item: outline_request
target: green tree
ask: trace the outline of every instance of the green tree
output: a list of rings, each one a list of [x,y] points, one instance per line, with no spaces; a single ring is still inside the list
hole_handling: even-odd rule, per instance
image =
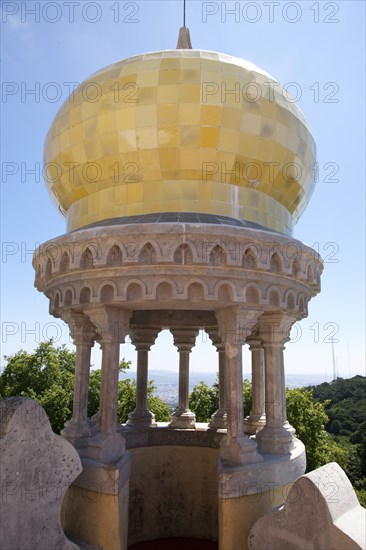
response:
[[[119,420],[122,423],[127,422],[129,413],[135,409],[136,399],[136,382],[132,379],[128,378],[119,382],[118,395],[118,405],[117,412]],[[162,399],[154,395],[156,387],[153,381],[149,381],[147,390],[148,396],[148,407],[150,411],[154,413],[156,422],[166,422],[170,421],[170,417],[173,409],[165,403]]]
[[[244,379],[243,384],[243,392],[244,412],[244,416],[249,416],[252,412],[252,386],[251,382],[247,379]]]
[[[154,395],[153,394],[156,389],[156,387],[152,381],[149,381],[148,394],[148,405],[149,409],[153,412],[155,416],[155,420],[158,422],[168,422],[171,420],[172,408],[168,405],[160,398]]]
[[[217,382],[213,386],[209,386],[204,382],[202,381],[192,389],[189,399],[189,408],[195,413],[197,422],[209,422],[211,417],[219,407],[219,390]]]
[[[329,428],[329,432],[335,435],[339,435],[342,429],[342,425],[340,421],[338,419],[334,419],[331,423],[331,424]]]
[[[218,380],[211,386],[209,386],[203,381],[199,382],[199,384],[194,387],[189,397],[189,408],[195,413],[197,422],[209,422],[212,415],[219,409],[219,385]],[[250,415],[252,408],[252,388],[250,380],[245,379],[243,382],[243,396],[245,412],[245,416]]]
[[[40,344],[33,354],[22,350],[14,355],[5,357],[8,363],[0,377],[0,397],[5,397],[17,395],[31,397],[44,408],[50,420],[52,428],[55,432],[59,433],[67,419],[71,417],[73,394],[75,353],[68,350],[65,346],[54,348],[52,340]]]
[[[304,388],[298,388],[292,389],[286,388],[287,412],[288,420],[296,430],[296,435],[304,444],[306,448],[307,462],[307,471],[311,471],[329,462],[334,461],[344,468],[347,463],[348,452],[335,442],[330,435],[326,431],[324,427],[328,420],[325,408],[328,402],[321,403],[313,400],[312,392]]]
[[[305,444],[307,456],[307,470],[310,471],[331,461],[337,461],[344,469],[347,464],[348,451],[344,449],[334,441],[331,435],[326,432],[324,427],[328,420],[325,408],[328,402],[323,403],[314,401],[310,390],[303,388],[290,389],[286,388],[287,404],[287,414],[289,422],[293,425],[296,430],[298,438]],[[190,407],[195,413],[198,421],[207,422],[211,416],[218,408],[218,383],[210,387],[201,381],[193,390],[190,396]],[[245,415],[250,415],[252,407],[252,387],[249,380],[243,380],[243,395]]]
[[[56,433],[60,433],[66,421],[71,418],[72,413],[75,370],[75,352],[68,350],[65,346],[55,347],[51,341],[41,343],[32,354],[22,350],[12,356],[4,357],[8,362],[0,377],[0,398],[18,395],[31,397],[44,408],[49,418],[52,428]],[[119,381],[118,394],[118,407],[117,412],[120,422],[126,422],[129,412],[135,409],[136,397],[136,385],[134,380],[129,379]],[[90,373],[88,409],[88,416],[92,416],[98,411],[101,381],[101,369],[93,369]],[[154,395],[155,387],[153,383],[149,381],[148,392],[148,403],[157,421],[170,421],[171,408],[160,399]],[[120,364],[120,371],[125,372],[131,365],[123,359]]]

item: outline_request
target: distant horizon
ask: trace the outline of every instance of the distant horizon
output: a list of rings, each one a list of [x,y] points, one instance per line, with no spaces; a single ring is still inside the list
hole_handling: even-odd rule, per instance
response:
[[[316,373],[301,373],[285,372],[285,378],[309,380],[317,380],[321,382],[330,382],[335,379],[332,377],[324,378],[324,374]],[[153,375],[157,375],[174,374],[178,379],[179,369],[172,370],[164,369],[149,369],[148,375],[151,380]],[[204,379],[216,377],[217,372],[211,371],[212,372],[204,371],[190,371],[190,378],[193,378],[197,379],[200,375],[204,381]],[[127,378],[129,374],[137,375],[137,371],[129,368],[125,373],[121,373],[120,379]],[[348,379],[354,378],[356,376],[366,377],[366,375],[357,374],[350,376],[337,376],[337,378]],[[243,371],[243,379],[247,379],[251,380],[251,372],[247,371]]]

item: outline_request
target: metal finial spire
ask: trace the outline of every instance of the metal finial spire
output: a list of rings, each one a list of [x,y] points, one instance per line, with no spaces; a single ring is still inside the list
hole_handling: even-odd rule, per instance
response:
[[[183,0],[183,27],[180,28],[177,46],[177,49],[192,49],[192,45],[191,42],[189,29],[186,26],[186,0]]]

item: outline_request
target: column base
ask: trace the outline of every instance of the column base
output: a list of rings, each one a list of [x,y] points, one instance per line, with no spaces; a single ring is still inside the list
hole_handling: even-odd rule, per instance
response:
[[[169,425],[170,428],[181,429],[195,429],[195,414],[189,410],[182,412],[178,410],[173,413],[171,417],[171,421]]]
[[[255,435],[256,433],[264,428],[266,424],[266,417],[264,413],[263,415],[257,416],[252,415],[245,418],[244,421],[244,432],[251,435]]]
[[[221,441],[220,450],[220,459],[237,464],[249,464],[261,462],[263,461],[263,457],[258,453],[256,443],[243,434],[243,436],[237,437],[232,437],[229,441],[227,436]]]
[[[274,428],[266,426],[256,436],[259,452],[264,453],[284,455],[290,452],[294,447],[294,441],[292,433],[283,426],[278,428]]]
[[[121,459],[121,458],[125,453],[126,449],[124,437],[119,433],[104,434],[98,433],[87,440],[88,446],[80,453],[83,458],[89,459],[104,464],[108,464],[113,463]]]
[[[293,436],[295,435],[296,431],[294,427],[287,421],[283,424],[283,426],[286,430],[287,431]]]
[[[76,448],[84,448],[88,446],[88,439],[96,434],[96,427],[94,422],[89,419],[88,418],[87,423],[81,424],[74,423],[72,419],[65,423],[65,428],[61,431],[61,435],[66,439]]]
[[[251,529],[257,520],[284,503],[292,483],[305,472],[306,464],[304,445],[296,438],[294,449],[286,456],[265,455],[263,462],[255,465],[237,465],[228,463],[218,459],[218,473],[219,493],[218,497],[219,545],[220,550],[246,550],[248,538]]]
[[[157,425],[155,421],[155,415],[151,411],[147,410],[143,411],[139,411],[135,410],[128,415],[128,419],[126,425],[126,426],[135,428],[136,429],[146,429],[152,426],[156,426]]]
[[[212,429],[227,429],[227,413],[225,412],[218,411],[212,415],[209,424],[209,428]]]

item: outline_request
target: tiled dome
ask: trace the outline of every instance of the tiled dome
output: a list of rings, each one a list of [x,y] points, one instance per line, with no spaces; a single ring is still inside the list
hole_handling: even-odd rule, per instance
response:
[[[81,84],[60,109],[46,138],[45,159],[49,191],[68,220],[68,229],[72,230],[112,218],[169,212],[181,212],[211,214],[245,220],[288,234],[306,206],[314,186],[313,169],[316,158],[316,148],[301,111],[272,77],[247,61],[219,53],[199,50],[181,49],[148,53],[120,61],[99,71]]]

